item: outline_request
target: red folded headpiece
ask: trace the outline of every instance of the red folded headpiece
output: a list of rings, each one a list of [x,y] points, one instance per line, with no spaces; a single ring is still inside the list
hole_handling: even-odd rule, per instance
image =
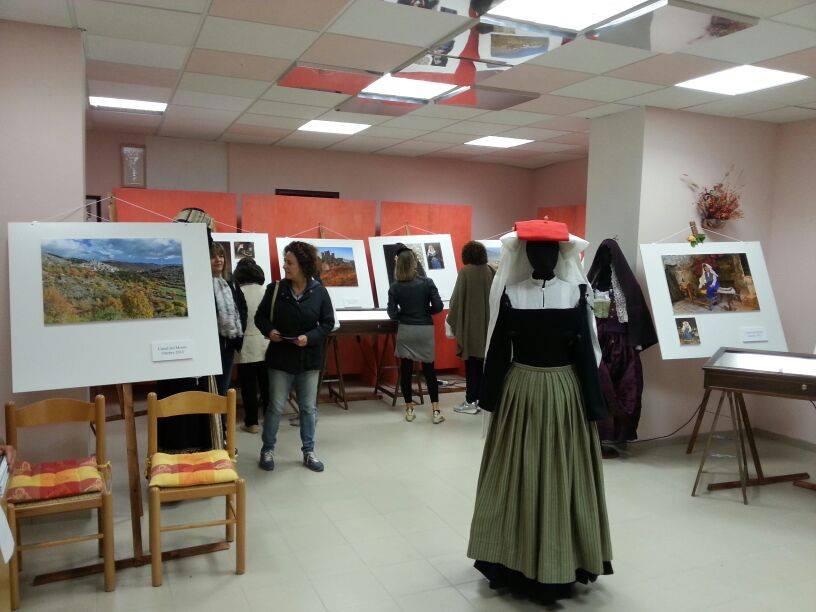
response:
[[[519,239],[530,241],[569,241],[569,232],[566,224],[561,222],[536,219],[538,220],[519,221],[515,223],[515,230]]]

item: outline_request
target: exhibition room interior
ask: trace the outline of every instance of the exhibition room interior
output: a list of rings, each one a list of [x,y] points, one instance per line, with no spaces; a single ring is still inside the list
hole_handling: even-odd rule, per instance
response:
[[[816,346],[816,203],[816,1],[798,0],[0,0],[0,216],[6,281],[0,284],[0,397],[6,406],[0,431],[0,610],[268,610],[315,612],[598,610],[810,611],[816,609]]]

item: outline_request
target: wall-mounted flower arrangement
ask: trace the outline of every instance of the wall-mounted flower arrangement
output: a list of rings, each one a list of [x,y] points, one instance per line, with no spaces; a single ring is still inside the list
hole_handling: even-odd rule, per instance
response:
[[[721,181],[711,186],[701,187],[695,182],[691,180],[687,174],[683,174],[681,178],[684,182],[695,195],[695,205],[700,216],[702,227],[709,229],[717,229],[723,226],[727,221],[744,217],[740,205],[742,182],[742,171],[735,176],[733,165],[724,175]]]

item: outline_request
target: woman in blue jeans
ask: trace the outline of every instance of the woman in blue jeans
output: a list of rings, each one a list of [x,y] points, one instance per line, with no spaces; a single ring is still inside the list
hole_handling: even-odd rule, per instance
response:
[[[319,376],[323,361],[324,339],[333,329],[335,321],[333,307],[327,290],[315,278],[319,269],[320,262],[315,246],[301,241],[293,241],[284,248],[284,279],[268,286],[254,318],[256,326],[262,334],[271,340],[266,353],[266,362],[269,370],[270,403],[265,416],[262,435],[263,444],[259,464],[262,469],[269,471],[274,469],[274,453],[279,425],[290,392],[294,387],[300,412],[300,430],[304,466],[313,471],[322,472],[325,465],[315,456],[315,415]]]

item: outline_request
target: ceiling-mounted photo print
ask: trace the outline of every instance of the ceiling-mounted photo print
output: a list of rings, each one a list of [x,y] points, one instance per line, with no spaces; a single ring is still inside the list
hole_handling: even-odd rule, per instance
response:
[[[757,242],[706,242],[693,247],[687,243],[666,243],[644,244],[640,246],[653,314],[658,334],[662,357],[666,359],[711,357],[722,346],[786,351],[787,347],[761,245]]]
[[[364,242],[362,240],[276,237],[276,241],[281,279],[283,275],[284,247],[294,240],[306,242],[316,247],[320,261],[320,268],[317,279],[327,288],[335,308],[340,309],[365,308],[373,308],[374,304]]]
[[[369,246],[372,256],[372,262],[378,302],[380,308],[386,307],[388,299],[388,289],[394,281],[394,270],[396,251],[401,243],[413,251],[417,259],[419,276],[427,276],[434,281],[444,302],[449,300],[456,282],[457,270],[450,234],[437,234],[439,235],[381,236],[369,238]]]
[[[43,312],[45,325],[89,323],[93,322],[180,317],[187,317],[187,302],[181,244],[178,240],[154,238],[122,238],[104,239],[82,238],[57,238],[44,240],[41,244],[41,260],[43,291]]]

